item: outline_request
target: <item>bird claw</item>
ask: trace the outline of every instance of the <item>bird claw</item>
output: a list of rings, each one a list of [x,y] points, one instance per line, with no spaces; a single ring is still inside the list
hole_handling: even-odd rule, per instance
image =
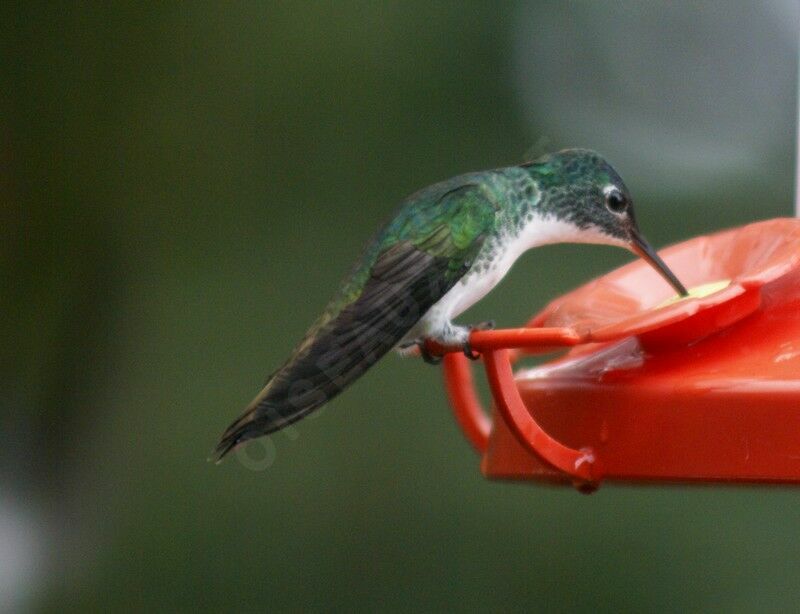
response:
[[[473,351],[470,344],[469,340],[464,342],[462,348],[463,354],[469,359],[475,361],[480,358],[480,354]]]
[[[420,338],[413,342],[417,347],[422,358],[427,364],[436,365],[440,364],[443,360],[443,356],[435,356],[428,351],[424,338]],[[478,360],[481,356],[479,352],[475,352],[472,348],[468,338],[462,345],[462,352],[467,358],[474,361]],[[491,319],[468,327],[469,332],[491,330],[495,328],[495,322]]]
[[[495,320],[488,320],[469,326],[470,332],[492,330],[495,328]],[[468,338],[462,346],[462,351],[467,358],[474,361],[480,359],[480,353],[475,352],[472,348]]]
[[[435,356],[428,351],[424,338],[417,341],[417,345],[419,349],[420,354],[425,363],[432,365],[437,365],[441,363],[444,357],[440,356]]]

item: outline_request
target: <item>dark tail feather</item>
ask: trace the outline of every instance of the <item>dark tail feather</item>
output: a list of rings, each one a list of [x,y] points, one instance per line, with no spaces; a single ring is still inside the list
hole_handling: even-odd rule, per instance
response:
[[[445,275],[452,263],[446,257],[435,257],[407,242],[400,242],[383,252],[371,269],[370,276],[358,298],[346,306],[333,319],[325,318],[311,330],[287,363],[277,371],[242,416],[229,426],[211,456],[218,461],[242,442],[279,430],[302,418],[329,401],[360,376],[401,340],[423,314],[453,286],[458,278]]]
[[[240,442],[240,436],[232,434],[229,436],[223,436],[219,443],[214,448],[208,458],[209,462],[220,463],[225,455],[226,455]]]
[[[277,372],[243,414],[227,428],[209,459],[218,462],[235,447],[248,440],[280,430],[303,418],[326,403],[357,379],[397,342],[399,335],[389,336],[374,332],[361,338],[359,351],[354,351],[349,339],[339,335],[336,344],[327,343],[327,339],[318,340],[311,350],[293,358]]]
[[[309,406],[301,409],[291,408],[287,411],[282,412],[276,408],[259,401],[260,397],[243,414],[226,429],[218,443],[210,455],[209,460],[218,463],[232,450],[240,444],[252,439],[278,431],[301,419],[316,409],[317,405]]]

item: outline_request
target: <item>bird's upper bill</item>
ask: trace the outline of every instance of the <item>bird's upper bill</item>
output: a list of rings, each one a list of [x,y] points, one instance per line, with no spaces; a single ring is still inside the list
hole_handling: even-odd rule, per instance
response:
[[[630,231],[631,240],[630,249],[649,264],[671,285],[680,296],[684,297],[688,296],[688,292],[684,286],[659,256],[637,228]]]

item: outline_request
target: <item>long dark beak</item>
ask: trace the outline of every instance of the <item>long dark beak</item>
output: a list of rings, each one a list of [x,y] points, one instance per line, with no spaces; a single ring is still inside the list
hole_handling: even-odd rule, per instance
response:
[[[653,249],[641,234],[638,229],[631,230],[631,247],[632,251],[649,263],[676,291],[681,296],[688,296],[688,292],[682,284]]]

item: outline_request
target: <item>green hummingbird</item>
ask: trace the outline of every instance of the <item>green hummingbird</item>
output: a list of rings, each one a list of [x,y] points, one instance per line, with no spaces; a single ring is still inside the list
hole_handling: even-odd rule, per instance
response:
[[[469,357],[474,357],[468,341],[472,327],[456,325],[451,321],[494,288],[524,251],[543,245],[564,242],[608,244],[627,248],[648,261],[681,296],[687,291],[639,232],[629,192],[616,170],[597,153],[582,149],[568,149],[516,166],[461,175],[424,188],[407,198],[393,217],[374,238],[343,283],[339,291],[284,364],[272,376],[241,416],[228,427],[211,456],[218,461],[237,445],[294,423],[332,399],[394,347],[404,354],[418,348],[427,361],[433,361],[423,345],[428,338],[446,346],[461,346]]]

